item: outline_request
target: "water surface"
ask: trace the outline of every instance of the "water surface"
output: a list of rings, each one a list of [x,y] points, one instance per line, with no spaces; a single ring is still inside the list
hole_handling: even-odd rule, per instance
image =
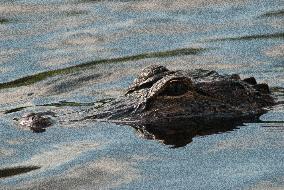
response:
[[[221,73],[238,73],[243,77],[253,76],[260,82],[269,84],[277,101],[283,101],[284,93],[284,42],[283,14],[284,6],[283,1],[247,0],[230,1],[224,0],[164,1],[160,0],[148,1],[102,1],[74,0],[70,1],[56,0],[45,2],[34,0],[23,1],[19,0],[8,1],[2,0],[0,4],[0,105],[0,185],[4,189],[190,189],[284,189],[284,154],[283,150],[284,112],[283,104],[277,105],[260,117],[260,121],[214,131],[194,134],[185,132],[175,135],[176,140],[171,141],[172,135],[161,136],[155,140],[149,140],[138,130],[130,126],[96,122],[69,123],[75,114],[83,114],[79,111],[98,107],[122,94],[142,68],[152,64],[160,64],[172,69],[190,69],[199,68],[216,70]],[[14,119],[27,112],[55,110],[64,117],[65,123],[59,123],[40,134],[18,127]],[[175,146],[180,139],[185,139],[180,146]]]

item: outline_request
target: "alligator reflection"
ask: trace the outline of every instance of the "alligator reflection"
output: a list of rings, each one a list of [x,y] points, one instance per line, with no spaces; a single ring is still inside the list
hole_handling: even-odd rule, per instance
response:
[[[211,121],[195,122],[195,123],[184,121],[173,122],[161,125],[144,125],[142,126],[134,125],[131,126],[136,129],[137,132],[140,137],[151,140],[157,140],[161,142],[166,145],[172,145],[171,148],[177,148],[185,146],[190,143],[191,143],[194,137],[201,136],[223,133],[235,130],[239,127],[244,125],[244,121],[233,121],[229,120],[229,121],[220,120],[218,121]]]

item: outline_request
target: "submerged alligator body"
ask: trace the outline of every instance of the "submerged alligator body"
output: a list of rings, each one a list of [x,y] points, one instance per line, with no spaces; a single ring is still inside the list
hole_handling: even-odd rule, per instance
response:
[[[213,123],[215,124],[219,122],[252,120],[256,119],[262,114],[266,112],[266,108],[275,104],[273,97],[270,94],[269,88],[267,84],[258,84],[253,76],[242,80],[237,74],[229,75],[222,75],[214,71],[205,70],[201,69],[184,71],[179,70],[175,71],[171,71],[163,66],[156,65],[145,68],[123,96],[100,108],[91,113],[87,113],[81,120],[106,120],[118,123],[127,123],[131,125],[150,126],[167,126],[171,123],[184,123],[178,126],[182,127],[185,122],[187,126],[195,126]],[[20,120],[21,123],[32,128],[43,128],[46,123],[50,124],[42,114],[37,116],[32,114],[30,118],[28,114]],[[41,117],[45,122],[39,122]]]

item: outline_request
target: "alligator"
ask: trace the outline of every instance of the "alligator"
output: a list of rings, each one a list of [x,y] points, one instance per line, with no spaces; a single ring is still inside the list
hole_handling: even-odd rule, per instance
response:
[[[228,123],[244,121],[252,121],[257,119],[268,110],[268,108],[276,104],[270,92],[269,86],[264,83],[257,83],[256,79],[252,77],[241,79],[238,74],[222,75],[215,71],[201,69],[189,70],[170,70],[163,66],[159,65],[151,65],[143,70],[126,91],[124,95],[104,105],[103,107],[95,109],[89,109],[82,118],[74,120],[74,122],[83,120],[100,121],[107,121],[135,126],[153,126],[160,128],[169,128],[170,126],[181,129],[188,128],[198,128],[198,126],[206,126],[219,125],[222,123]],[[43,113],[30,113],[20,118],[20,125],[28,127],[36,132],[40,132],[47,127],[52,125],[48,115]]]

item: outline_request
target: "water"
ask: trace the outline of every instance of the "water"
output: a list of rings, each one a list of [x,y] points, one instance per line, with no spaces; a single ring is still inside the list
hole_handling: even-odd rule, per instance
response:
[[[14,1],[1,0],[0,5],[0,126],[1,141],[0,146],[0,184],[2,189],[158,189],[284,189],[283,123],[284,113],[283,104],[274,107],[267,113],[261,116],[259,123],[247,123],[243,126],[218,132],[195,136],[186,136],[187,143],[183,147],[173,148],[165,139],[149,140],[142,138],[138,131],[129,126],[98,122],[57,125],[39,134],[18,127],[13,119],[29,111],[56,110],[65,114],[68,121],[68,113],[90,104],[99,104],[100,100],[115,97],[122,94],[142,68],[151,64],[161,64],[173,69],[203,68],[216,70],[221,73],[240,73],[241,77],[254,76],[258,81],[267,83],[271,86],[278,101],[283,101],[284,75],[283,13],[284,5],[282,1],[248,0],[241,0],[233,2],[225,0],[207,1],[200,0],[192,1],[95,1],[81,0],[65,1],[55,0],[44,3],[36,0]]]

